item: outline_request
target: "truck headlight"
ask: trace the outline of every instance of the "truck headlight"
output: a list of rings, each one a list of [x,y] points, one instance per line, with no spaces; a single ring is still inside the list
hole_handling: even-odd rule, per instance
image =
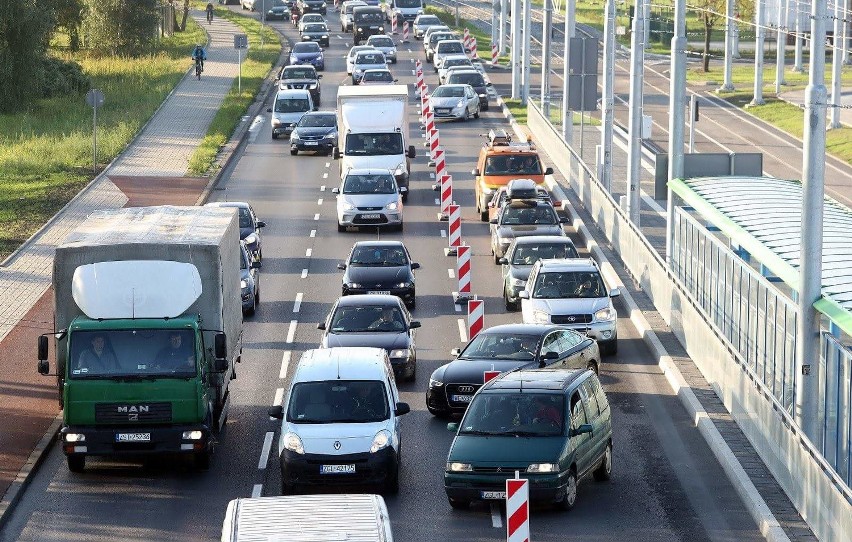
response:
[[[395,169],[394,171],[394,175],[398,177],[401,176],[405,175],[407,171],[406,165],[404,163],[400,163]]]
[[[86,438],[84,434],[78,433],[66,433],[64,436],[64,440],[67,442],[85,442]]]
[[[200,440],[204,437],[202,431],[198,430],[193,430],[189,431],[183,431],[182,436],[182,440]]]
[[[544,311],[540,311],[536,310],[537,311],[533,311],[533,316],[535,323],[545,324],[550,322],[550,315]]]
[[[604,308],[596,312],[594,316],[595,320],[600,321],[611,321],[617,319],[617,311],[613,308]]]
[[[375,436],[370,449],[370,453],[375,453],[387,447],[391,444],[391,437],[390,433],[386,430],[380,430]]]
[[[302,442],[300,438],[296,433],[288,432],[283,436],[281,440],[282,444],[282,448],[296,453],[301,455],[305,454],[304,449]]]
[[[397,202],[392,202],[388,204],[387,204],[385,208],[388,210],[397,210],[398,206]]]
[[[247,281],[243,279],[241,279],[240,284],[241,289],[243,290],[247,289],[248,285]]]
[[[528,465],[527,472],[532,473],[553,473],[558,472],[558,465],[551,463],[536,463]]]
[[[472,472],[473,470],[472,465],[466,463],[454,462],[447,462],[446,470],[449,472]]]
[[[252,233],[247,236],[244,240],[245,243],[249,245],[257,243],[257,237],[256,233]]]

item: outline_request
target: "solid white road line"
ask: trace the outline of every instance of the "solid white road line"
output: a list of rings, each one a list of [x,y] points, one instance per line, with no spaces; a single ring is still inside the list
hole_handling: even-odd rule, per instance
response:
[[[285,379],[286,377],[290,361],[291,361],[292,352],[288,350],[283,352],[282,358],[282,362],[280,371],[279,376],[280,379]]]
[[[467,342],[467,332],[465,323],[464,319],[460,318],[457,321],[459,334],[461,342],[463,343]]]
[[[258,465],[258,469],[265,470],[267,466],[269,457],[274,435],[274,432],[267,432],[265,435],[260,457]]]
[[[285,342],[290,344],[294,342],[294,337],[296,329],[298,322],[297,320],[291,320]]]
[[[251,496],[253,498],[257,498],[261,496],[262,494],[263,485],[261,484],[254,484]]]
[[[307,278],[308,273],[308,269],[303,269],[301,274],[301,278]]]
[[[312,256],[312,248],[307,248],[306,251],[305,256],[309,258]]]
[[[318,213],[317,212],[314,216],[314,220],[317,221],[319,220],[320,214]]]
[[[311,230],[309,237],[311,238],[315,238],[316,236],[316,230]]]
[[[293,313],[299,313],[303,297],[303,293],[299,292],[296,296],[294,305],[293,309]]]
[[[317,201],[318,206],[323,204],[323,198],[319,198]]]
[[[492,501],[491,506],[491,512],[492,526],[495,528],[502,528],[502,520],[500,508],[498,504]]]
[[[448,271],[448,277],[451,279],[455,278],[455,270],[451,268],[446,270]]]

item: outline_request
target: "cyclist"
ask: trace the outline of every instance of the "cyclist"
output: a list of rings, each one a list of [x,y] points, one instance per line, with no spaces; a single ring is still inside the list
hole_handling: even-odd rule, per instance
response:
[[[208,23],[209,25],[212,21],[213,17],[213,12],[214,8],[212,2],[208,2],[206,6],[206,15]]]
[[[206,58],[206,53],[204,49],[200,44],[196,44],[196,45],[190,57],[195,61],[197,68],[197,74],[200,79],[200,72],[202,72],[204,68],[204,61]]]

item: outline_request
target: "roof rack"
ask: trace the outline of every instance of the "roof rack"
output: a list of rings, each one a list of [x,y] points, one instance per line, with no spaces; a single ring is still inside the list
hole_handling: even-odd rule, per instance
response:
[[[488,145],[492,147],[497,146],[506,146],[510,145],[511,141],[511,136],[503,129],[491,129],[487,135]]]

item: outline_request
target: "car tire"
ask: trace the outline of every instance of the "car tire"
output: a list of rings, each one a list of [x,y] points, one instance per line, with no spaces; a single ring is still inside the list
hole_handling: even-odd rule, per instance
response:
[[[504,293],[503,298],[504,296],[505,307],[507,311],[513,312],[517,312],[520,308],[518,302],[509,301],[509,297],[507,292],[504,286]]]
[[[356,85],[358,84],[354,76],[353,76],[351,80],[352,81],[352,85]]]
[[[598,374],[599,367],[597,362],[593,360],[591,360],[587,365],[587,370],[589,370],[595,373],[595,375],[599,375]]]
[[[211,464],[212,450],[209,448],[204,451],[194,454],[193,459],[194,465],[197,470],[205,471],[210,469]]]
[[[406,193],[402,195],[402,202],[405,203],[408,201],[408,192],[406,192]]]
[[[406,302],[406,307],[410,310],[414,310],[416,307],[416,299],[414,299],[407,303]]]
[[[599,342],[598,344],[600,353],[603,357],[605,355],[609,356],[617,354],[618,348],[618,343],[617,339],[613,339],[607,341]]]
[[[488,111],[490,109],[490,105],[486,104],[485,106],[480,109],[483,111]]]
[[[248,316],[252,316],[255,314],[256,310],[256,302],[254,298],[252,300],[252,306],[248,309],[244,311],[245,315]]]
[[[391,63],[393,64],[397,64],[397,59],[395,58],[393,59],[392,59]]]
[[[338,222],[337,227],[337,231],[340,232],[344,232],[346,231],[346,227]]]
[[[575,506],[577,497],[577,479],[576,472],[573,467],[572,467],[568,475],[568,480],[563,498],[557,503],[559,508],[565,511],[569,511]]]
[[[404,378],[405,382],[414,382],[416,379],[416,363],[412,366],[410,374],[406,374]]]
[[[610,441],[606,446],[603,457],[602,457],[600,466],[593,472],[594,479],[597,481],[606,481],[611,478],[612,466],[612,445]]]
[[[476,111],[474,114],[474,119],[479,119],[480,117],[480,110],[478,107]]]
[[[501,257],[496,251],[492,250],[495,265],[500,265],[500,263],[499,261]]]
[[[275,140],[278,138],[277,134],[273,133],[272,134],[272,139]]]
[[[404,230],[404,222],[400,222],[400,224],[395,227],[397,228],[395,228],[397,232],[403,232]]]
[[[451,507],[456,510],[467,510],[470,505],[470,501],[448,497],[448,500]]]
[[[79,454],[75,454],[71,455],[66,456],[68,468],[70,472],[77,473],[81,473],[85,471],[86,456]]]
[[[294,156],[298,154],[298,149],[294,148],[291,148],[290,150],[290,154]]]
[[[480,217],[480,221],[484,222],[488,222],[488,214],[487,210],[483,211],[481,207],[479,202],[480,198],[476,196],[477,200],[476,207],[476,211],[479,215]]]

